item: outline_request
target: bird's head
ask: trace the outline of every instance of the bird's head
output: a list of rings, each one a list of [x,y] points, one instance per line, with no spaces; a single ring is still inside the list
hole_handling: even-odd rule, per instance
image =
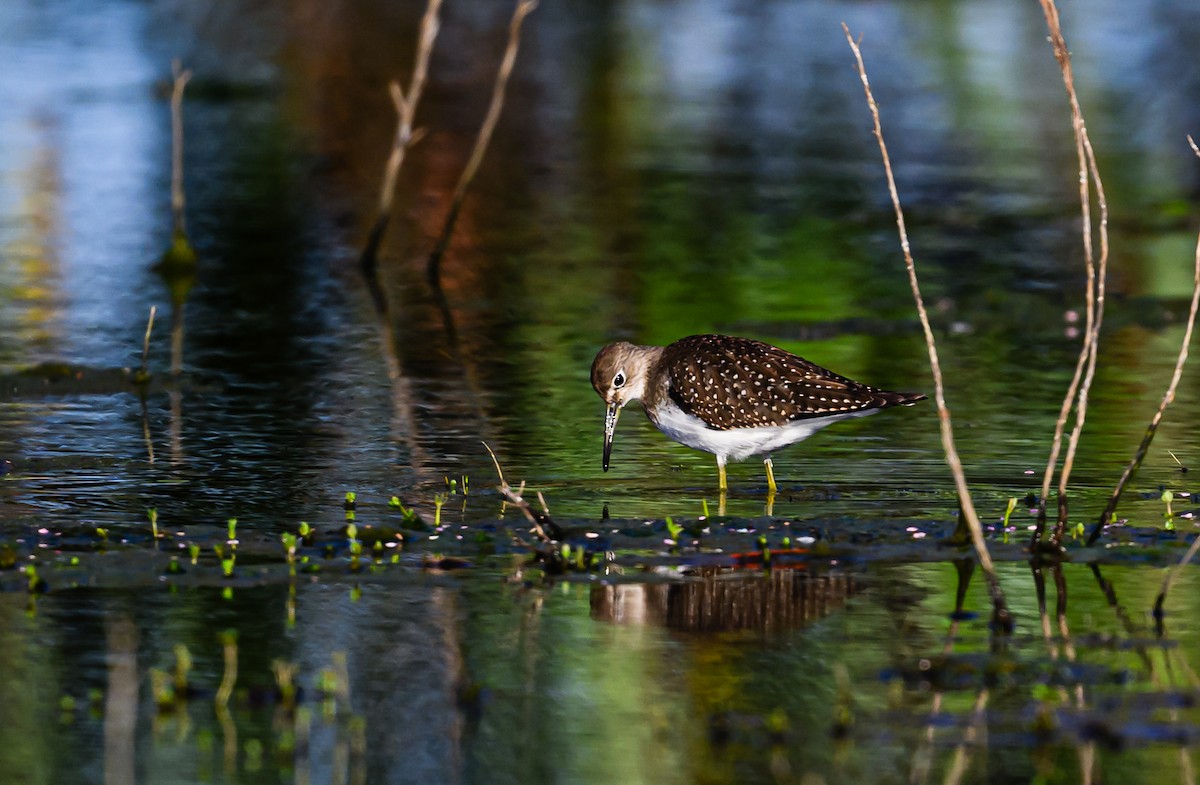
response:
[[[592,386],[606,403],[603,468],[606,472],[609,466],[613,436],[621,408],[631,401],[640,399],[645,389],[649,364],[645,356],[646,349],[626,342],[617,342],[605,346],[597,355],[592,365],[591,374]]]

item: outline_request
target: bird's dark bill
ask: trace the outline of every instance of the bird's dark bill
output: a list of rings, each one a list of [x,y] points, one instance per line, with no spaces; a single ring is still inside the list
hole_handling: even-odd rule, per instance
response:
[[[618,403],[614,402],[609,404],[606,412],[603,455],[603,469],[606,473],[609,469],[612,443],[616,425],[619,415],[620,408]]]

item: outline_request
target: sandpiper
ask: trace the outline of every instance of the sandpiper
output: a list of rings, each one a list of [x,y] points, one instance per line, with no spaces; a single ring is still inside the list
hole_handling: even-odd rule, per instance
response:
[[[664,346],[641,346],[622,341],[606,345],[595,357],[591,371],[592,385],[607,404],[602,468],[609,469],[613,436],[620,411],[629,401],[640,400],[649,419],[666,436],[687,446],[715,454],[718,466],[720,491],[726,491],[726,462],[763,454],[770,494],[777,490],[771,459],[771,452],[800,441],[835,421],[868,415],[892,406],[911,405],[927,397],[923,394],[885,391],[851,380],[769,344],[750,339],[718,335],[694,335]]]

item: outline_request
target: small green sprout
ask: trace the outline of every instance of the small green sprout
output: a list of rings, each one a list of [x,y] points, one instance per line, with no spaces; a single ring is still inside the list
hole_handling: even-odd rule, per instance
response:
[[[789,722],[787,714],[783,708],[776,708],[763,718],[763,724],[768,733],[774,736],[781,736],[785,734],[789,727]]]
[[[218,545],[214,545],[213,549],[217,557],[221,564],[224,577],[229,578],[233,576],[233,572],[236,560],[236,553],[231,549],[227,558],[223,549]]]
[[[158,517],[156,508],[148,508],[147,512],[152,530],[152,537],[157,540],[161,537],[158,527]]]
[[[251,773],[255,773],[261,770],[263,762],[264,746],[261,740],[253,738],[246,740],[243,746],[245,755],[243,765],[246,771]]]
[[[702,508],[702,517],[707,519],[709,516],[709,510],[706,498],[701,500]]]
[[[99,527],[98,526],[95,530],[96,535],[103,541],[107,541],[109,533],[107,529]]]
[[[183,644],[176,644],[173,648],[176,660],[174,676],[174,687],[177,695],[186,696],[189,688],[189,675],[193,665],[193,661],[188,648]]]
[[[151,691],[159,711],[163,711],[174,705],[176,699],[176,695],[170,675],[165,671],[153,667],[150,671]]]
[[[228,540],[231,542],[237,539],[236,529],[237,527],[237,518],[229,518],[227,522]]]
[[[1086,529],[1084,522],[1077,522],[1073,528],[1073,535],[1074,539],[1080,539],[1085,535]]]
[[[287,563],[294,566],[296,554],[297,536],[289,532],[285,532],[281,534],[281,540],[285,548],[286,554]]]
[[[301,538],[306,539],[312,534],[312,527],[305,521],[300,521],[298,528],[298,533]]]
[[[39,576],[36,567],[32,564],[28,564],[25,569],[25,573],[28,581],[28,591],[31,593],[44,593],[48,588],[46,581]]]
[[[1163,517],[1167,520],[1166,528],[1170,529],[1174,529],[1173,521],[1173,517],[1172,503],[1174,496],[1173,492],[1169,489],[1162,492],[1161,500],[1166,504],[1166,510]]]
[[[1006,545],[1009,541],[1009,524],[1011,516],[1016,507],[1018,501],[1016,497],[1011,497],[1008,501],[1002,524],[1002,540]]]
[[[356,493],[353,491],[346,491],[344,498],[344,508],[348,510],[354,509],[356,505]]]
[[[401,501],[398,496],[394,495],[389,499],[388,505],[389,507],[395,509],[403,509],[403,505]]]
[[[436,529],[441,526],[440,520],[441,510],[448,497],[442,494],[434,495],[435,511],[435,520],[434,525]]]
[[[448,490],[448,495],[456,495],[457,491],[458,481],[447,477],[443,477],[445,482]]]
[[[317,691],[327,698],[331,697],[336,693],[338,688],[337,681],[337,676],[332,668],[325,668],[320,671],[315,680],[315,687]]]
[[[461,482],[462,495],[464,496],[468,495],[469,491],[469,477],[466,475],[462,475]]]
[[[196,565],[201,552],[201,546],[196,543],[189,543],[187,547],[189,555],[191,559],[191,564]]]
[[[298,665],[276,658],[271,665],[275,675],[282,704],[288,708],[292,708],[295,703],[297,690],[295,684],[294,678],[298,670]]]
[[[675,523],[672,518],[668,516],[665,520],[669,538],[674,541],[678,542],[679,536],[683,530],[683,526]]]

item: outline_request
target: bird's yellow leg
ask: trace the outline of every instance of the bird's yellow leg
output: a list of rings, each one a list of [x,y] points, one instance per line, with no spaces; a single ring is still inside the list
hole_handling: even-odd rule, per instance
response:
[[[723,456],[718,456],[717,460],[719,479],[719,488],[718,515],[723,517],[726,513],[726,501],[728,488],[725,461]]]
[[[769,495],[772,496],[777,492],[777,486],[773,472],[773,466],[771,458],[769,456],[764,459],[764,463],[767,479]]]

